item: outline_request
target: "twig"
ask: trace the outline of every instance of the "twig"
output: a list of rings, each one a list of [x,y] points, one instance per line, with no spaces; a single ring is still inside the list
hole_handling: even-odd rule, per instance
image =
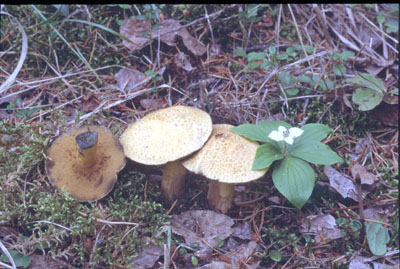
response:
[[[140,224],[139,223],[129,222],[117,222],[109,221],[97,218],[92,217],[92,219],[98,222],[110,225],[129,225],[140,226]],[[85,217],[89,216],[87,214],[80,211],[77,211],[78,214]]]
[[[0,265],[6,266],[4,267],[16,269],[17,268],[15,263],[11,255],[7,249],[1,241],[0,239],[0,247],[2,251],[7,257],[12,265],[13,266],[6,265],[8,264],[0,263]]]
[[[34,221],[34,223],[44,223],[51,224],[64,229],[70,232],[73,232],[73,230],[62,225],[52,222],[45,220],[42,220],[38,221]]]
[[[22,67],[27,55],[28,47],[28,39],[23,27],[17,19],[14,19],[17,24],[18,28],[18,29],[21,33],[22,37],[22,42],[21,55],[16,67],[13,72],[7,79],[0,87],[0,94],[4,93],[3,92],[8,90],[11,85],[15,80]],[[13,18],[15,18],[13,16],[5,12],[0,12],[0,14],[8,15],[9,16]]]

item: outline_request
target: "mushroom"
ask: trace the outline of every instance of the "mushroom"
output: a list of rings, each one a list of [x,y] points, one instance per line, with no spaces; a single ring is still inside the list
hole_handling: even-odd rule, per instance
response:
[[[184,189],[184,178],[187,170],[182,166],[180,159],[200,149],[207,140],[211,133],[212,129],[212,121],[210,116],[205,112],[197,108],[182,106],[175,106],[155,111],[145,116],[140,120],[131,124],[123,133],[120,140],[125,152],[126,156],[135,162],[147,165],[161,165],[165,164],[162,177],[161,190],[165,198],[170,202],[178,195],[182,193]]]
[[[252,171],[252,163],[259,145],[257,142],[251,141],[230,131],[232,125],[226,124],[215,124],[210,137],[204,146],[194,155],[182,162],[183,166],[188,170],[197,174],[200,174],[211,180],[207,198],[210,205],[215,211],[225,213],[231,208],[231,204],[234,196],[234,184],[247,182],[255,180],[261,177],[266,173],[268,169]]]
[[[105,128],[94,126],[89,126],[72,130],[62,135],[55,140],[50,148],[48,153],[49,159],[46,160],[45,167],[50,180],[59,190],[63,189],[82,202],[87,201],[95,201],[104,197],[111,191],[117,179],[117,173],[125,166],[126,162],[122,147],[118,140],[114,138],[113,134]]]

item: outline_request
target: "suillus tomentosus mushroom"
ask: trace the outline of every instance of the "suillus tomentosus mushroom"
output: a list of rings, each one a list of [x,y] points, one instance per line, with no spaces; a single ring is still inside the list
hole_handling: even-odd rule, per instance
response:
[[[190,171],[202,175],[211,180],[207,198],[210,205],[214,210],[225,213],[230,209],[234,195],[234,184],[239,183],[243,183],[255,180],[261,177],[266,173],[268,169],[253,171],[251,168],[259,144],[236,134],[229,129],[234,126],[227,124],[215,124],[210,137],[204,146],[192,156],[182,162],[183,166]]]
[[[80,201],[94,201],[102,198],[108,194],[112,189],[117,179],[117,174],[125,165],[126,161],[122,147],[120,143],[107,128],[95,126],[89,126],[72,130],[58,137],[53,143],[48,152],[48,158],[45,163],[46,170],[49,178],[54,185],[59,189],[63,189],[69,193]]]
[[[167,108],[158,110],[148,114],[138,121],[133,123],[125,130],[120,139],[122,146],[127,157],[136,162],[147,165],[165,165],[163,172],[161,187],[162,192],[168,201],[172,201],[174,197],[182,193],[184,189],[184,178],[187,170],[182,166],[180,159],[200,149],[207,140],[211,133],[212,129],[212,121],[210,116],[205,112],[197,108],[182,106],[174,106]]]

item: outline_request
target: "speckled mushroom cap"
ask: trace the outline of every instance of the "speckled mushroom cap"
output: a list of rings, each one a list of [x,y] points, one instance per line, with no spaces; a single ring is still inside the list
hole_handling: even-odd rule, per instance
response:
[[[205,112],[197,108],[182,106],[175,106],[152,112],[136,122],[132,124],[125,130],[120,139],[122,145],[126,156],[136,162],[148,165],[160,165],[177,160],[188,155],[201,148],[207,140],[211,133],[212,129],[212,121],[210,116]]]
[[[209,139],[203,147],[198,152],[188,159],[182,162],[183,166],[190,171],[199,174],[204,175],[207,179],[215,180],[226,183],[242,183],[258,179],[264,175],[268,169],[259,170],[255,171],[251,170],[256,151],[259,145],[257,142],[251,141],[230,131],[232,125],[226,124],[215,124]]]
[[[48,152],[48,158],[45,163],[47,174],[51,181],[58,189],[62,188],[80,201],[94,201],[102,198],[108,194],[112,189],[117,179],[117,174],[125,165],[126,161],[121,144],[119,142],[108,129],[102,127],[90,126],[72,130],[58,137],[53,143]],[[74,138],[79,134],[90,130],[98,133],[96,160],[90,167],[80,167],[77,161],[77,146]]]

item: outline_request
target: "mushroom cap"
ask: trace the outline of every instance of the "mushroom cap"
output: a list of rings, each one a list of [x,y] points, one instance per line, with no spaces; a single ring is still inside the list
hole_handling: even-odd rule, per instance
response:
[[[259,144],[234,133],[229,129],[234,126],[227,124],[215,124],[213,127],[212,134],[204,146],[198,152],[188,159],[183,161],[182,163],[185,168],[194,173],[203,175],[207,178],[213,180],[226,183],[242,183],[255,180],[261,177],[267,172],[268,168],[254,171],[252,169],[252,164]]]
[[[117,173],[125,166],[126,161],[121,144],[119,142],[108,129],[96,126],[89,126],[72,130],[62,135],[55,140],[50,148],[48,153],[49,159],[46,160],[45,165],[48,176],[50,180],[58,189],[62,188],[80,201],[94,201],[102,198],[108,194],[112,189],[117,179]],[[78,134],[91,130],[98,133],[97,149],[95,162],[89,167],[81,167],[77,160],[77,147],[75,139]]]
[[[211,133],[212,129],[212,120],[208,113],[196,108],[183,106],[176,106],[158,110],[148,114],[138,121],[133,123],[125,130],[120,139],[122,145],[126,156],[136,162],[148,165],[160,165],[177,160],[188,155],[201,148],[207,140]]]

